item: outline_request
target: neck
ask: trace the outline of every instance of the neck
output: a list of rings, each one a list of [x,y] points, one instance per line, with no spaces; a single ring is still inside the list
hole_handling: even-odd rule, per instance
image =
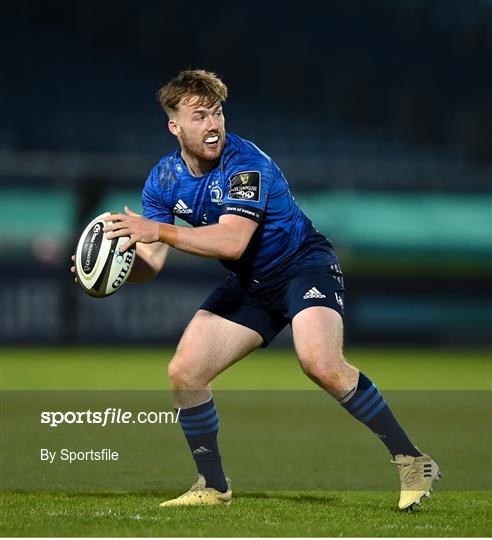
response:
[[[189,154],[186,150],[182,148],[181,151],[181,156],[185,163],[188,169],[192,176],[197,177],[202,176],[210,172],[217,165],[218,161],[213,161],[203,160],[192,154]]]

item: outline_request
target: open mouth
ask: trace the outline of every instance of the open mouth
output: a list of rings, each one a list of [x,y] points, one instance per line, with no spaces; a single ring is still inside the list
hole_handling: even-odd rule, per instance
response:
[[[212,135],[214,136],[210,136],[204,140],[205,144],[210,147],[212,148],[216,148],[218,145],[219,140],[219,136],[217,135]]]

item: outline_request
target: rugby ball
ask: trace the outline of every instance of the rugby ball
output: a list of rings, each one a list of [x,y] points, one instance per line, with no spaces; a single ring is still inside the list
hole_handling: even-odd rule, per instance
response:
[[[75,257],[75,265],[77,280],[84,292],[93,297],[105,297],[114,293],[122,287],[132,270],[136,255],[134,246],[121,254],[118,249],[128,240],[127,236],[112,239],[108,239],[103,230],[106,223],[104,219],[113,213],[106,212],[93,219],[87,226],[80,237],[77,245]]]

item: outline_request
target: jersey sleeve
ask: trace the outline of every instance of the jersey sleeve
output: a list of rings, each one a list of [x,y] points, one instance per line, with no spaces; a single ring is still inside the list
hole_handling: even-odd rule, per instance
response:
[[[266,158],[262,158],[255,160],[247,160],[236,164],[230,169],[226,185],[221,214],[233,214],[248,218],[258,223],[262,221],[265,210],[272,181],[272,170],[271,163]]]
[[[146,218],[164,223],[174,224],[174,216],[166,199],[166,194],[159,178],[159,171],[160,167],[156,165],[149,175],[144,186],[142,194],[142,200],[143,216]]]

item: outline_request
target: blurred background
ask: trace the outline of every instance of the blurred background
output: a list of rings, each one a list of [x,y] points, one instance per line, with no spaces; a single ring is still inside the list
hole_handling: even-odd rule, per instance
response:
[[[192,314],[226,272],[215,262],[172,251],[167,270],[151,283],[127,286],[111,298],[89,299],[72,281],[69,258],[86,223],[102,211],[122,210],[124,203],[139,212],[141,188],[153,164],[176,146],[154,94],[160,87],[183,68],[204,68],[217,72],[229,86],[230,96],[225,108],[227,129],[255,142],[282,167],[297,200],[319,230],[333,241],[345,272],[347,285],[347,343],[483,347],[491,344],[492,300],[490,281],[492,246],[491,206],[492,170],[492,0],[340,0],[294,4],[282,2],[170,1],[40,2],[19,1],[3,6],[0,27],[2,62],[0,143],[1,183],[1,339],[10,344],[174,344]],[[290,342],[287,331],[275,342],[278,346]]]

